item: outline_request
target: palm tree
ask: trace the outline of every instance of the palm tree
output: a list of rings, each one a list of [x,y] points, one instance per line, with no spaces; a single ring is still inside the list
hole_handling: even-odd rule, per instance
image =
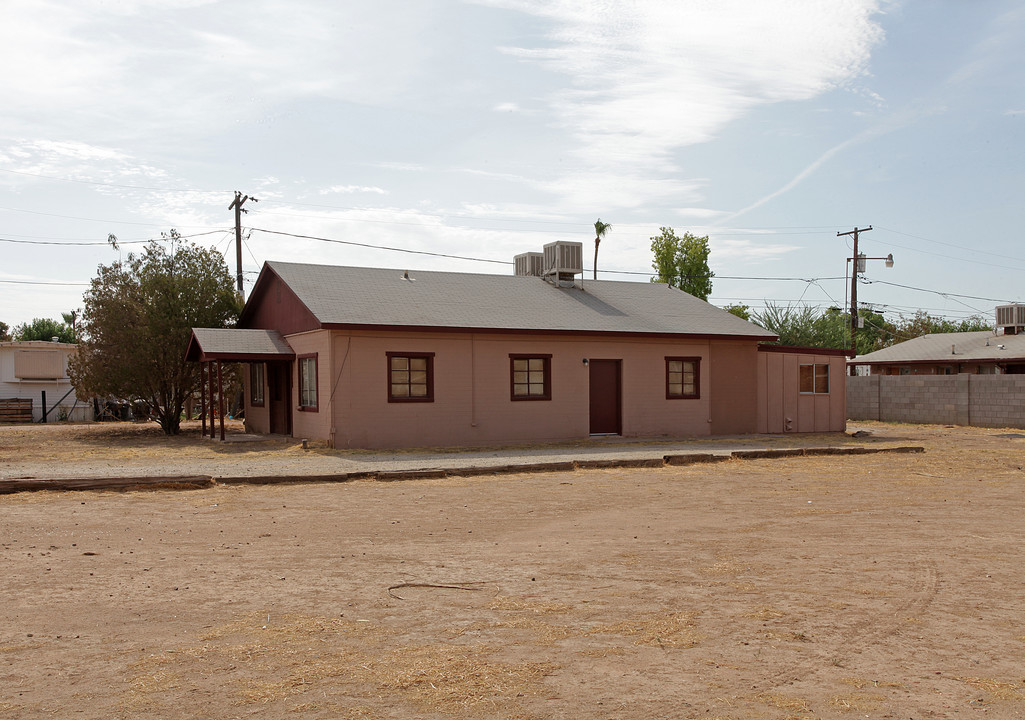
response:
[[[597,277],[597,265],[598,251],[601,239],[605,236],[606,233],[612,229],[612,224],[602,222],[599,218],[594,224],[596,236],[595,241],[595,246],[593,276],[596,281]]]

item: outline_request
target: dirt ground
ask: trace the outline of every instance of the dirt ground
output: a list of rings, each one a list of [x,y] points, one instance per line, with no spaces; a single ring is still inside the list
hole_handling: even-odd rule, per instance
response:
[[[688,718],[1015,718],[1025,716],[1025,431],[859,424],[880,435],[926,447],[925,453],[728,461],[713,465],[376,482],[259,486],[237,485],[190,491],[24,493],[0,496],[0,718],[289,718],[394,719],[493,718],[497,720]],[[0,453],[34,452],[9,433]],[[123,438],[107,452],[126,452]]]

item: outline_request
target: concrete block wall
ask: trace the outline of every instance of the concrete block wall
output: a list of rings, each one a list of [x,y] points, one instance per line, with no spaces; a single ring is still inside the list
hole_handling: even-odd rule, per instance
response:
[[[1025,375],[972,375],[971,380],[971,423],[965,423],[984,427],[1012,427],[1025,428]]]
[[[855,420],[878,420],[880,413],[879,405],[880,401],[879,393],[880,379],[884,376],[876,375],[846,377],[847,413],[848,419]]]
[[[847,378],[847,403],[849,419],[935,424],[970,425],[985,427],[1025,427],[1025,375],[982,375],[960,374],[945,376],[860,376]]]

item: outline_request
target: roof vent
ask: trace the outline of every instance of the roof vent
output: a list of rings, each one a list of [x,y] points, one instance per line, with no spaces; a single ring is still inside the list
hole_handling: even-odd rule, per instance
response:
[[[558,241],[543,245],[543,277],[557,286],[576,286],[576,275],[581,275],[581,288],[583,269],[582,265],[583,247],[581,242]]]
[[[1003,328],[1003,334],[1008,335],[1014,335],[1022,333],[1025,329],[1025,304],[1011,304],[996,307],[996,328]]]
[[[543,274],[543,253],[537,252],[528,252],[514,256],[515,269],[514,274],[517,276],[528,276],[541,277]]]

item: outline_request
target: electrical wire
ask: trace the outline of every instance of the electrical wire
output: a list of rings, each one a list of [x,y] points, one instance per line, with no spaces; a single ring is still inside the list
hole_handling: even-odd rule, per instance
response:
[[[110,241],[70,241],[40,240],[19,240],[8,238],[0,237],[0,242],[4,242],[18,244],[41,245],[72,246],[108,246]],[[187,239],[224,232],[230,232],[231,230],[220,229],[205,232],[193,233],[186,235],[180,235],[181,238]],[[144,240],[117,240],[118,245],[145,244],[151,242],[153,238]]]
[[[437,257],[492,263],[504,265],[512,265],[512,262],[492,259],[478,258],[426,251],[412,250],[410,249],[376,245],[300,234],[269,230],[260,228],[251,228],[251,231],[304,239],[361,247]]]

